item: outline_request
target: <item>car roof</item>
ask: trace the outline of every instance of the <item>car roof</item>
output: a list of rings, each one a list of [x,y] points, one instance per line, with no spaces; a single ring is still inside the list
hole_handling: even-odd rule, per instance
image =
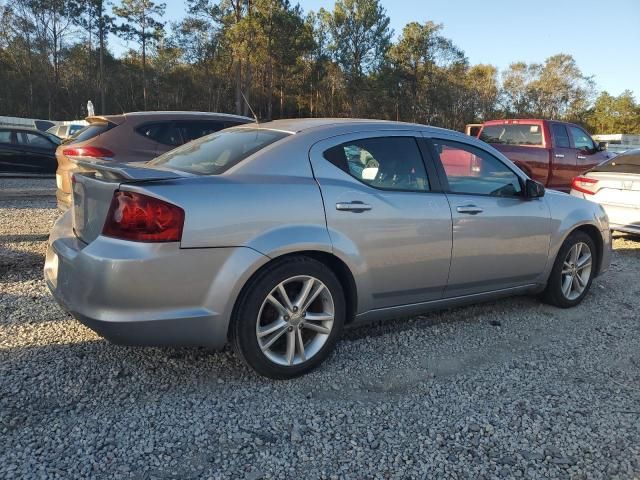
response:
[[[576,126],[581,127],[575,123],[552,119],[528,118],[509,118],[505,119],[488,120],[481,125],[485,126],[504,125],[509,125],[511,124],[516,125],[521,123],[526,124],[536,124],[551,123],[567,125]]]
[[[220,119],[235,120],[245,122],[254,122],[254,119],[248,117],[237,115],[224,113],[210,112],[184,111],[144,111],[140,112],[129,112],[121,114],[109,115],[96,115],[85,118],[89,123],[106,121],[118,124],[123,122],[128,118],[134,119],[138,121],[157,120],[170,118],[177,119]]]
[[[22,131],[23,132],[38,133],[42,134],[43,132],[42,131],[35,128],[30,127],[26,126],[4,125],[0,125],[0,130]]]
[[[420,124],[383,120],[354,118],[300,118],[298,119],[288,119],[278,120],[262,123],[256,123],[239,126],[234,128],[261,128],[281,131],[294,134],[310,131],[317,132],[329,131],[344,132],[356,127],[359,130],[419,130],[429,132],[437,132],[446,133],[450,135],[458,133],[462,137],[467,137],[465,134],[444,129]]]

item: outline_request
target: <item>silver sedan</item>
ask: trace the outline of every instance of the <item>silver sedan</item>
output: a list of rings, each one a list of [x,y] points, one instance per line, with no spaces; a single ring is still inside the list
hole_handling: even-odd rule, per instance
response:
[[[274,378],[293,378],[319,365],[330,353],[345,326],[519,294],[537,294],[558,307],[572,307],[584,299],[594,277],[609,268],[611,243],[608,219],[600,205],[557,192],[547,192],[495,149],[476,139],[452,131],[410,124],[366,120],[300,119],[238,127],[207,136],[165,154],[145,165],[94,162],[73,177],[73,207],[58,220],[51,233],[44,275],[57,301],[80,321],[114,343],[144,345],[199,345],[219,348],[230,342],[241,357],[260,374]]]
[[[603,206],[609,217],[611,229],[633,234],[640,234],[640,149],[633,149],[625,152],[595,167],[573,180],[571,194],[575,196],[596,202]]]

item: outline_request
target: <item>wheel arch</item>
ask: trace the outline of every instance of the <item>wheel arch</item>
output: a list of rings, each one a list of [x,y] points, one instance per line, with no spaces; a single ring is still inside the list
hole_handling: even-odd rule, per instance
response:
[[[231,325],[235,318],[237,310],[247,291],[255,279],[267,269],[272,268],[276,264],[294,257],[305,257],[313,259],[327,266],[337,277],[343,289],[345,299],[347,316],[345,324],[349,324],[354,320],[357,309],[357,288],[354,276],[348,266],[340,258],[333,254],[325,251],[315,250],[301,250],[283,254],[272,258],[267,262],[259,267],[245,282],[235,300],[229,324],[227,327],[227,336],[229,336],[231,329]]]
[[[578,226],[570,232],[569,236],[570,235],[575,232],[579,231],[584,233],[588,235],[594,242],[596,249],[597,261],[595,262],[595,266],[596,270],[594,276],[597,276],[600,272],[601,264],[603,253],[604,244],[600,230],[595,226],[591,224],[584,224],[579,226]]]

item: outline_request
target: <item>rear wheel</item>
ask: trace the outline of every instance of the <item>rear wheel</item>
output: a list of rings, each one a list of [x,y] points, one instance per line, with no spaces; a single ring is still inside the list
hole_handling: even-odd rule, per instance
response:
[[[292,378],[303,374],[318,366],[329,355],[341,333],[345,318],[345,302],[341,284],[331,270],[318,261],[305,257],[293,257],[277,262],[259,274],[246,288],[237,306],[231,332],[234,348],[250,367],[263,376],[279,379]]]
[[[571,234],[564,243],[558,253],[544,295],[544,301],[562,308],[572,307],[580,303],[589,291],[595,273],[596,257],[596,249],[592,238],[584,232],[577,231]]]

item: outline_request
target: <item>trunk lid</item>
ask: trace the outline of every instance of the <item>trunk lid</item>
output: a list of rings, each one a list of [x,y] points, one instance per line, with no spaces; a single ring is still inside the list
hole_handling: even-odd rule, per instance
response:
[[[611,224],[624,225],[637,222],[640,217],[640,174],[620,174],[604,172],[589,172],[586,176],[593,178],[598,180],[598,190],[590,199],[602,205],[607,212]]]
[[[101,234],[114,192],[119,189],[121,185],[128,184],[181,178],[194,176],[189,174],[166,169],[150,168],[141,165],[119,164],[112,162],[78,161],[86,171],[74,174],[72,182],[73,202],[73,227],[75,235],[85,243],[90,243]]]
[[[596,194],[599,203],[632,205],[637,202],[637,197],[640,193],[640,174],[628,174],[624,173],[620,174],[604,172],[590,172],[585,176],[598,180],[598,190]]]

